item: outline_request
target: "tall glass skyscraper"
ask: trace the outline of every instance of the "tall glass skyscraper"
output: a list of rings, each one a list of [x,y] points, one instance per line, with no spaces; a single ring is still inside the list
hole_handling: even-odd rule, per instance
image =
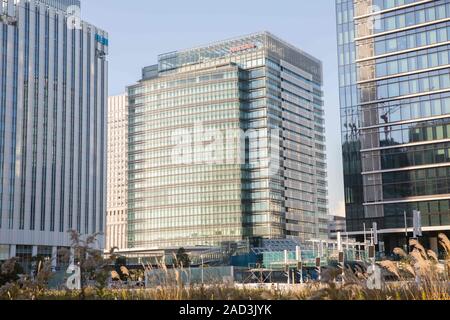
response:
[[[74,229],[84,234],[104,231],[105,210],[107,79],[107,65],[108,37],[106,32],[79,19],[79,0],[1,0],[0,5],[0,237],[0,259],[18,256],[26,266],[32,255],[56,256],[57,247],[71,245],[67,230]],[[101,236],[99,246],[104,244]]]
[[[337,14],[340,90],[345,187],[348,230],[361,237],[365,225],[368,230],[377,221],[386,250],[405,244],[405,213],[407,227],[412,228],[413,210],[422,212],[422,223],[425,233],[425,244],[437,251],[437,232],[450,232],[450,15],[450,0],[424,1],[401,0],[336,0]]]
[[[129,126],[128,243],[130,248],[166,247],[205,245],[218,245],[222,242],[256,238],[293,238],[302,240],[327,237],[327,194],[323,96],[322,89],[322,65],[320,61],[267,32],[263,32],[192,49],[159,55],[157,65],[144,68],[142,81],[129,87]]]

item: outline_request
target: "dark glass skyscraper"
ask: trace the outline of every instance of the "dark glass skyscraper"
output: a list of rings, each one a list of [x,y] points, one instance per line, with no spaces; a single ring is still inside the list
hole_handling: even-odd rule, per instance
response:
[[[427,246],[437,250],[437,232],[450,231],[450,14],[450,0],[427,1],[397,0],[336,0],[342,132],[346,207],[348,231],[361,236],[365,225],[368,230],[377,221],[386,250],[405,243],[405,212],[407,227],[412,227],[413,210],[421,211]]]
[[[207,245],[217,245],[225,241],[237,241],[250,238],[293,238],[303,240],[327,237],[327,190],[321,62],[300,50],[268,33],[263,32],[188,50],[160,55],[158,65],[144,68],[142,81],[129,87],[129,164],[128,238],[130,248]]]

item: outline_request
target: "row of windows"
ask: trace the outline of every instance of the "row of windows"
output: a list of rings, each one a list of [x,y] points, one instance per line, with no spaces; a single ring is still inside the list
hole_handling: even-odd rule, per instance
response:
[[[130,192],[128,196],[130,200],[131,199],[168,196],[173,196],[191,194],[211,194],[220,193],[241,192],[241,187],[239,183],[233,184],[226,184],[219,183],[215,184],[199,185],[188,186],[190,187],[182,186],[178,186],[166,188],[161,188],[153,189],[150,191],[137,191],[132,193]]]
[[[188,174],[177,176],[166,177],[160,178],[153,178],[145,182],[135,183],[130,183],[129,189],[134,189],[156,187],[167,186],[172,185],[192,183],[212,182],[217,181],[224,181],[241,180],[241,171],[231,170],[228,172],[224,172],[212,174],[210,173],[201,173],[189,175]]]
[[[136,180],[166,177],[173,176],[193,175],[197,173],[209,173],[218,172],[219,170],[224,171],[230,168],[230,165],[219,165],[221,164],[210,167],[206,165],[202,166],[176,167],[165,168],[164,170],[159,169],[149,170],[139,173],[131,173],[129,177],[135,177]],[[241,175],[242,179],[265,179],[269,178],[269,169],[265,168],[260,168],[254,165],[257,169],[252,171],[246,170],[241,171]],[[206,190],[216,190],[217,187],[220,190],[230,190],[234,189],[234,185],[214,185],[209,183],[208,185],[197,186],[202,190],[197,192],[206,192]],[[287,172],[286,174],[293,179],[305,182],[312,182],[312,179],[308,176],[301,174],[292,175],[291,172]],[[188,188],[184,187],[176,194],[183,194],[190,190],[197,188],[198,187],[191,186]],[[174,190],[161,190],[162,195],[173,194]],[[152,194],[159,194],[158,190],[152,189]],[[194,168],[200,168],[200,170],[189,170]],[[135,180],[131,180],[130,183],[135,183]],[[236,169],[240,170],[241,165]],[[176,170],[181,168],[186,170]]]
[[[383,170],[416,166],[435,164],[446,163],[450,162],[450,144],[437,144],[439,145],[423,146],[418,146],[413,148],[403,149],[383,150],[381,153],[381,165]],[[376,157],[376,154],[368,156]]]
[[[171,188],[164,188],[152,189],[152,191],[135,192],[129,195],[130,201],[134,201],[136,203],[151,205],[166,205],[170,203],[183,204],[188,204],[196,202],[207,202],[231,200],[250,200],[267,199],[269,198],[269,194],[268,190],[258,192],[251,190],[243,194],[240,184],[230,185],[229,190],[197,191],[198,190],[213,189],[211,188],[200,188],[196,186],[190,186],[181,190],[180,186]],[[272,194],[270,199],[282,201],[282,197],[278,194]],[[307,186],[303,183],[302,186],[311,190],[312,186]],[[151,198],[157,199],[152,201]],[[214,188],[218,190],[222,188]],[[301,189],[299,186],[297,189]]]
[[[435,226],[441,226],[450,224],[450,216],[449,212],[444,214],[422,214],[422,227]],[[404,228],[404,215],[395,215],[393,216],[385,216],[383,221],[386,228]],[[412,222],[408,223],[411,227]]]
[[[163,82],[148,82],[141,86],[132,88],[129,89],[129,97],[136,95],[153,92],[154,91],[169,89],[179,87],[186,87],[186,86],[204,82],[217,81],[225,79],[230,79],[237,78],[237,72],[222,72],[224,73],[205,74],[194,77]]]
[[[215,94],[219,93],[223,91],[237,91],[238,87],[236,82],[222,82],[203,86],[188,87],[184,87],[177,90],[170,91],[166,91],[161,93],[144,95],[144,96],[133,99],[133,104],[141,104],[145,103],[169,100],[173,100],[175,98],[184,97],[202,94]]]
[[[376,125],[382,123],[381,121],[389,123],[429,117],[450,114],[450,92],[442,94],[420,97],[410,99],[398,100],[375,105],[378,109],[364,107],[363,111],[362,124],[365,127]],[[346,123],[345,118],[342,123]]]
[[[218,165],[206,166],[188,166],[168,167],[163,170],[157,169],[150,170],[146,170],[141,172],[129,172],[129,178],[130,180],[150,178],[159,177],[163,177],[173,175],[178,175],[191,174],[213,172],[230,169],[230,165]],[[257,170],[253,170],[249,173],[252,177],[257,178],[263,176],[267,176],[269,172],[267,168],[258,168]]]
[[[190,115],[171,117],[173,118],[160,118],[153,115],[137,117],[133,119],[131,126],[133,126],[135,131],[141,128],[145,128],[158,129],[170,127],[191,125],[206,122],[230,119],[239,119],[241,114],[237,108],[231,109],[224,109]]]
[[[130,143],[138,141],[142,143],[130,145],[129,149],[130,153],[137,153],[143,151],[147,151],[150,149],[171,148],[158,155],[173,155],[173,151],[179,151],[184,153],[201,152],[215,148],[221,148],[225,146],[235,148],[241,145],[244,149],[244,139],[248,139],[249,149],[260,148],[258,149],[267,148],[268,144],[268,136],[263,136],[253,135],[253,132],[249,133],[234,129],[226,130],[199,130],[198,131],[185,129],[175,130],[170,137],[166,137],[158,139],[144,140],[130,139]],[[276,140],[270,140],[274,146],[279,146]],[[262,132],[260,130],[256,132]]]
[[[229,164],[245,164],[245,159],[241,152],[239,144],[234,141],[227,140],[229,141],[223,141],[215,142],[215,144],[201,145],[194,147],[190,145],[182,145],[170,147],[163,149],[151,151],[140,152],[134,155],[129,156],[129,161],[135,161],[144,160],[145,162],[160,163],[166,161],[166,165],[177,165],[190,164],[190,165],[206,163]],[[267,150],[262,150],[251,154],[249,158],[257,160],[266,158]]]
[[[420,0],[373,0],[373,5],[381,10],[384,10],[393,8],[405,5],[414,3],[415,2],[422,1]]]
[[[377,21],[377,26],[380,26],[374,31],[379,32],[383,32],[403,28],[437,20],[443,19],[450,15],[450,4],[445,5],[445,4],[436,6],[434,3],[431,3],[432,7],[424,8],[427,6],[417,6],[392,13],[385,14],[381,20],[382,21]]]
[[[141,222],[135,225],[133,232],[135,234],[141,232],[149,232],[151,229],[153,233],[154,232],[163,231],[159,229],[168,228],[187,228],[201,229],[208,226],[216,226],[220,225],[222,230],[222,228],[225,229],[232,227],[228,225],[242,226],[242,217],[239,213],[239,215],[231,215],[209,216],[202,216],[180,217],[173,218],[153,219],[146,219],[145,222]]]
[[[383,195],[385,200],[392,199],[398,199],[407,197],[420,196],[432,195],[441,194],[446,194],[450,193],[450,178],[442,178],[440,179],[430,179],[426,181],[418,181],[416,182],[412,181],[400,183],[390,184],[387,183],[383,185]]]
[[[129,209],[139,209],[152,208],[152,213],[155,209],[155,206],[151,203],[146,204],[146,202],[139,200],[134,200],[130,198],[128,204]],[[246,190],[267,189],[268,185],[267,181],[263,181],[259,182],[247,183],[242,184],[242,190]],[[265,202],[260,204],[256,203],[252,203],[251,205],[244,205],[244,209],[246,212],[263,211],[268,210],[268,205],[267,207]],[[210,207],[209,211],[201,211],[204,213],[210,213],[214,212],[215,208],[222,208],[223,211],[223,207],[217,207],[217,205],[213,205],[215,206]],[[201,213],[194,207],[190,207],[192,213]],[[185,203],[184,208],[189,207],[189,203]],[[270,188],[273,189],[277,189],[276,187],[271,185]],[[185,212],[189,212],[189,208],[187,208]],[[247,196],[243,198],[250,199]],[[170,207],[170,203],[166,206]],[[201,206],[205,208],[205,205]],[[280,189],[281,192],[281,188],[277,188]],[[241,201],[242,199],[238,200]],[[198,207],[198,205],[195,206]]]
[[[403,218],[405,212],[409,213],[415,210],[421,211],[422,215],[439,214],[450,214],[450,200],[442,200],[440,201],[429,201],[412,203],[398,204],[390,204],[384,206],[385,216],[393,216],[397,215]]]
[[[240,92],[237,90],[226,90],[222,91],[219,91],[206,94],[198,94],[176,99],[164,99],[158,100],[153,103],[149,103],[143,106],[138,107],[133,110],[137,113],[160,110],[161,109],[179,107],[187,107],[190,105],[197,105],[203,103],[208,103],[219,100],[238,99],[240,96]],[[130,121],[132,122],[134,115],[130,115]]]
[[[131,133],[129,139],[129,143],[155,139],[170,138],[174,136],[173,128],[169,128],[156,131],[145,132],[140,127],[141,131],[135,133]],[[206,130],[222,130],[241,129],[239,120],[232,122],[226,122],[210,124],[204,124],[203,128]],[[134,145],[129,145],[131,151]],[[133,128],[130,128],[130,132],[134,130]]]
[[[241,212],[244,210],[243,205],[239,204],[219,205],[206,205],[198,206],[181,206],[169,208],[152,208],[151,210],[147,210],[143,209],[143,211],[129,210],[129,221],[131,226],[134,221],[144,220],[149,218],[160,219],[168,217],[184,216],[195,215],[214,215]]]
[[[445,46],[443,47],[435,48],[424,51],[418,51],[404,55],[391,58],[378,59],[376,65],[376,77],[381,77],[420,70],[442,66],[449,64],[450,46]],[[384,60],[388,62],[378,62]]]
[[[360,98],[362,102],[368,102],[374,100],[379,100],[393,98],[401,96],[426,92],[433,91],[442,90],[450,88],[450,75],[448,70],[441,70],[430,73],[425,73],[406,77],[402,77],[388,80],[380,81],[375,89],[372,84],[370,85],[361,86],[360,93]],[[373,95],[375,90],[376,90],[375,98]]]
[[[201,205],[205,203],[217,203],[217,204],[226,202],[229,203],[234,202],[239,203],[242,199],[241,192],[233,193],[223,193],[219,195],[217,194],[202,194],[201,196],[196,194],[171,196],[155,197],[136,200],[133,200],[135,205],[141,207],[154,207],[158,206],[179,205]]]
[[[450,37],[449,23],[443,23],[435,25],[395,34],[395,35],[380,37],[375,41],[375,55],[380,55],[393,52],[431,45],[448,41]],[[365,50],[357,50],[360,54],[364,54]],[[357,58],[367,58],[362,55]],[[362,44],[359,46],[366,46],[369,44]]]
[[[177,243],[185,246],[190,243],[198,245],[199,243],[208,244],[212,244],[217,243],[217,246],[226,239],[222,238],[225,236],[242,237],[242,230],[230,225],[230,229],[220,228],[215,227],[213,230],[198,229],[181,231],[164,230],[164,232],[158,233],[153,232],[151,233],[147,232],[134,234],[129,238],[129,243],[144,243],[148,242],[149,246],[169,246],[175,243]],[[220,238],[213,238],[216,236],[220,236]]]
[[[388,173],[382,174],[383,188],[383,193],[384,199],[395,199],[407,197],[450,193],[450,168],[444,168],[436,168],[419,170]]]
[[[450,139],[450,128],[449,119],[444,119],[418,124],[407,124],[398,126],[394,126],[390,128],[383,128],[371,130],[363,134],[361,138],[364,149],[380,146],[382,147],[393,146],[404,144],[431,141],[437,140]]]

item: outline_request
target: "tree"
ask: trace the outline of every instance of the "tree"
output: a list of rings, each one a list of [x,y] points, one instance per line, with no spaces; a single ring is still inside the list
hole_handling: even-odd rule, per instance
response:
[[[127,268],[126,270],[126,263],[127,265],[126,258],[122,256],[117,256],[115,259],[114,268],[117,273],[119,276],[121,281],[124,281],[128,280],[129,274],[127,276],[128,270]]]
[[[22,266],[18,263],[17,258],[12,258],[8,260],[7,260],[2,263],[0,263],[0,287],[8,283],[12,282],[16,282],[20,278],[19,275],[24,273]]]
[[[81,276],[81,282],[80,299],[85,300],[85,289],[89,286],[89,282],[94,283],[98,291],[102,291],[107,285],[110,275],[109,267],[116,258],[115,252],[115,247],[111,250],[109,259],[105,259],[102,250],[97,249],[95,245],[97,241],[97,237],[102,233],[96,233],[88,236],[84,236],[74,230],[69,231],[71,242],[71,250],[63,249],[66,256],[71,256],[73,253],[73,262],[80,268]]]
[[[191,262],[189,256],[184,248],[179,248],[176,254],[176,259],[175,266],[178,268],[182,268],[189,267],[189,266]]]

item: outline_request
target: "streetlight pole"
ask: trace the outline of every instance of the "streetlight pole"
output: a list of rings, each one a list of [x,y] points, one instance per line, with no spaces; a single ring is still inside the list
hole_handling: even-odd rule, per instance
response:
[[[408,234],[407,215],[406,211],[404,211],[404,212],[404,216],[405,232],[405,251],[408,255],[409,251]]]
[[[201,276],[202,286],[204,283],[204,262],[203,255],[201,255],[201,260],[202,264],[201,271]]]
[[[286,249],[284,252],[285,263],[285,267],[287,275],[287,282],[289,286],[290,283],[290,270],[288,262],[288,252]]]
[[[366,225],[367,224],[363,223],[364,235],[364,247],[365,255],[367,255],[367,240],[366,229]]]
[[[302,260],[301,249],[298,245],[296,248],[296,258],[298,266],[298,270],[300,278],[300,283],[303,284],[303,267]]]

